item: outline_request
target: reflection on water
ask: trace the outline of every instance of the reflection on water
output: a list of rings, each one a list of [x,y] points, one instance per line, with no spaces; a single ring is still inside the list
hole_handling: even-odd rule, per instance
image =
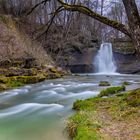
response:
[[[127,89],[137,88],[140,84],[140,76],[130,75],[118,75],[114,76],[94,75],[82,75],[80,76],[73,76],[55,80],[49,80],[38,84],[26,86],[19,89],[11,90],[4,92],[0,93],[0,140],[59,140],[67,140],[69,139],[67,135],[65,130],[66,122],[67,117],[73,113],[73,111],[71,108],[74,101],[78,99],[83,99],[91,97],[97,95],[101,89],[106,87],[99,87],[98,85],[100,80],[106,80],[110,82],[114,86],[122,84],[123,81],[128,81],[132,83],[132,85],[128,86]]]

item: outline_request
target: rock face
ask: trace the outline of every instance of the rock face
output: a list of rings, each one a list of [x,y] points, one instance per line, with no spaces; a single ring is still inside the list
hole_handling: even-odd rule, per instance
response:
[[[112,41],[114,56],[116,62],[117,68],[117,72],[121,73],[130,74],[140,74],[140,58],[137,57],[135,53],[135,50],[130,40],[126,39],[115,39]],[[82,52],[78,53],[78,52],[72,54],[73,60],[68,63],[67,67],[70,68],[71,72],[76,73],[90,73],[95,72],[94,59],[98,51],[100,45],[97,42],[93,47],[87,48],[85,48]]]
[[[140,73],[140,58],[137,56],[136,56],[134,47],[132,43],[129,39],[116,39],[112,42],[113,46],[114,55],[117,67],[117,71],[120,73],[132,74],[136,74]]]
[[[133,54],[129,54],[125,55],[117,53],[114,53],[115,58],[117,66],[117,70],[119,73],[132,74],[140,74],[140,59]]]
[[[71,72],[76,73],[89,73],[93,72],[94,68],[93,61],[95,54],[96,56],[97,49],[95,48],[86,48],[88,49],[84,49],[82,53],[74,53],[73,55],[74,59],[68,63],[67,67],[70,68]]]

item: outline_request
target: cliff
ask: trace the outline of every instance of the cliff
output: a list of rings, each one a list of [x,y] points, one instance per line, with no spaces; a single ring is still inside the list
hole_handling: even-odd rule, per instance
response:
[[[113,51],[115,60],[117,67],[117,72],[121,73],[130,74],[139,74],[140,72],[140,58],[135,54],[135,50],[133,45],[131,41],[127,39],[123,38],[119,39],[116,39],[112,40]],[[83,49],[82,50],[79,54],[79,52],[76,52],[72,54],[73,60],[68,63],[68,67],[70,68],[72,72],[77,73],[89,73],[95,72],[95,68],[94,63],[95,56],[96,56],[100,46],[98,42],[96,42],[93,46],[87,47]]]

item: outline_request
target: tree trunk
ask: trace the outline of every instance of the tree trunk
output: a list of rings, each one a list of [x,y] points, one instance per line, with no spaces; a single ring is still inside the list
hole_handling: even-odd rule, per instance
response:
[[[132,41],[135,47],[137,53],[140,55],[140,25],[135,26],[137,25],[134,26],[136,27],[130,30],[131,36]]]
[[[133,43],[135,46],[136,51],[140,54],[140,18],[137,7],[135,1],[136,0],[123,0],[123,1],[125,8],[128,20],[129,28],[130,32],[130,36],[133,42]]]

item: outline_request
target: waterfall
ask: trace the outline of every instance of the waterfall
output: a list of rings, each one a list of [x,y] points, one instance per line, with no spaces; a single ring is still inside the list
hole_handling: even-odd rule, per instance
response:
[[[110,43],[104,43],[102,44],[101,45],[100,50],[98,52],[97,56],[95,58],[95,67],[98,73],[102,73],[107,74],[115,73],[117,68],[115,64],[115,63],[112,50],[112,44]]]

